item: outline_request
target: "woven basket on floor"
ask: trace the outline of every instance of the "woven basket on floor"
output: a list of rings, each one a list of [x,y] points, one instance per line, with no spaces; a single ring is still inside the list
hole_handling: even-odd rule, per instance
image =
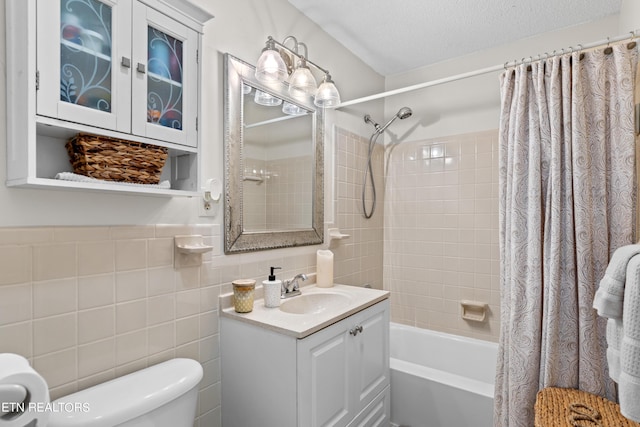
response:
[[[535,427],[640,427],[640,423],[633,422],[621,415],[619,405],[611,401],[590,393],[573,389],[549,387],[538,392],[535,407]]]
[[[80,133],[67,142],[66,147],[74,173],[103,180],[147,184],[158,184],[163,167],[168,156],[167,148],[114,138],[83,133]]]

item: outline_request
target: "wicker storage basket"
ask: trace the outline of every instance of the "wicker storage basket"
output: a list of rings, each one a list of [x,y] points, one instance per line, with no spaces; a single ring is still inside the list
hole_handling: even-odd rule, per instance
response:
[[[621,415],[618,404],[593,394],[573,389],[551,387],[538,391],[535,407],[535,427],[640,427],[640,424],[629,420]]]
[[[102,180],[147,184],[159,184],[162,169],[168,156],[167,148],[141,143],[84,133],[79,133],[67,142],[66,147],[74,173]]]

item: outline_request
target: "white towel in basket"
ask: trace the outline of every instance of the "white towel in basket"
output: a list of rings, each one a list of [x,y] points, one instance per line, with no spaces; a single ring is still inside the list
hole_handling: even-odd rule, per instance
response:
[[[139,187],[155,188],[166,189],[172,188],[169,180],[162,181],[158,184],[146,184],[123,182],[111,181],[107,181],[94,178],[70,172],[60,172],[55,175],[55,179],[78,182],[104,183],[120,185]]]

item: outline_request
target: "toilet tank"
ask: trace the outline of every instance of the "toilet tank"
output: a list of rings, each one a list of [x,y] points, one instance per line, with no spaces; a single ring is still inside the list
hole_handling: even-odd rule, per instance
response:
[[[63,397],[53,402],[53,407],[62,409],[52,413],[48,427],[111,427],[115,426],[132,427],[192,427],[194,422],[198,391],[198,385],[202,377],[202,366],[194,360],[178,358],[170,360]]]

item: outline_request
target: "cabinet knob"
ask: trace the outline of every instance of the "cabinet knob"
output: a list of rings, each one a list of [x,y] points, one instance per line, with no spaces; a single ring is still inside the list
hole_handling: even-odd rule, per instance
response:
[[[361,333],[363,332],[363,328],[361,325],[357,325],[352,329],[348,332],[352,335],[355,336],[359,333]]]
[[[123,56],[121,60],[121,64],[123,67],[130,68],[131,66],[131,62],[130,58],[125,57]]]
[[[140,73],[144,74],[146,70],[145,64],[141,63],[138,63],[137,66],[137,71]]]

